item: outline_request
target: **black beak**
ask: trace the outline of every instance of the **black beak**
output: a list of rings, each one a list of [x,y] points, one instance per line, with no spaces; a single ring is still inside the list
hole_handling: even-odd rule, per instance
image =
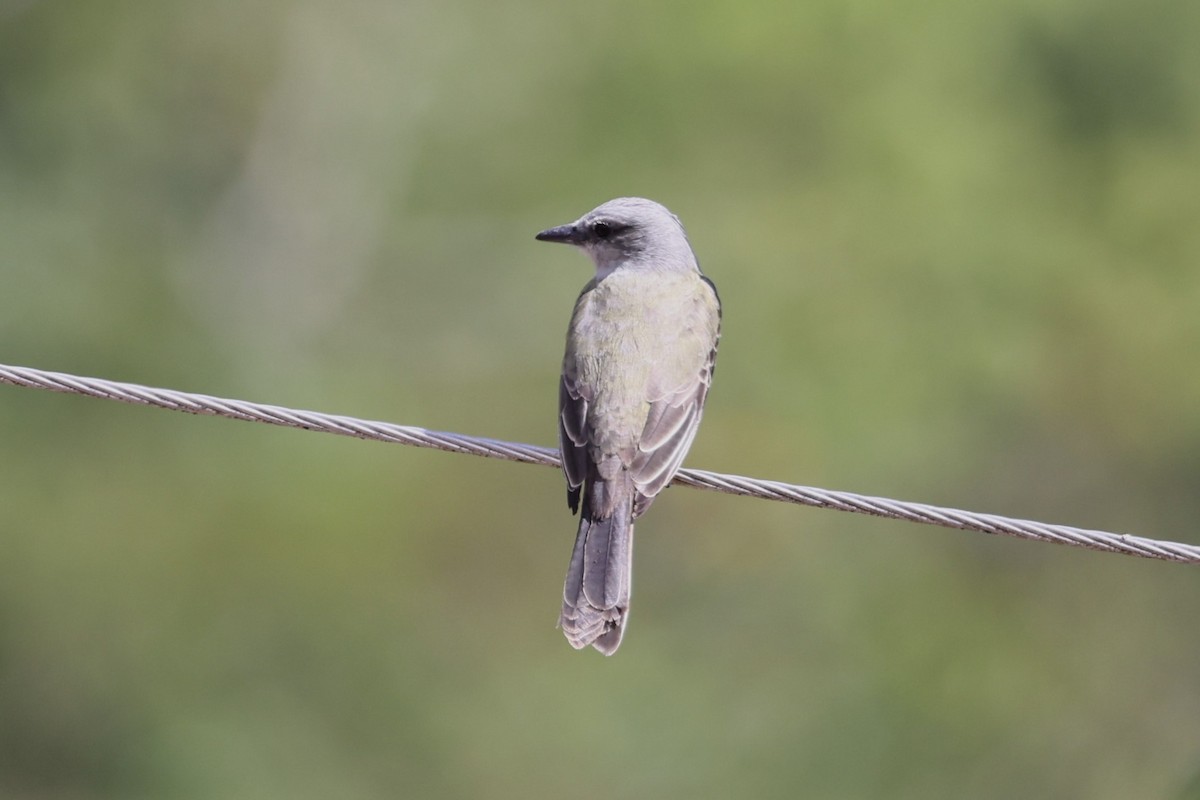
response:
[[[573,244],[578,244],[581,240],[580,233],[573,224],[568,224],[545,230],[537,234],[535,238],[540,241],[555,242]]]

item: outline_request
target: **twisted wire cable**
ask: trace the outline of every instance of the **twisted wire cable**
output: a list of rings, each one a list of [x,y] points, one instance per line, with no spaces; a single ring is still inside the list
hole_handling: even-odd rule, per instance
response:
[[[536,446],[323,413],[21,367],[0,365],[0,383],[145,405],[194,414],[216,416],[473,455],[555,467],[561,466],[557,450]],[[1200,546],[998,516],[936,506],[693,469],[681,469],[672,483],[727,493],[1030,540],[1055,543],[1127,555],[1186,563],[1200,563]]]

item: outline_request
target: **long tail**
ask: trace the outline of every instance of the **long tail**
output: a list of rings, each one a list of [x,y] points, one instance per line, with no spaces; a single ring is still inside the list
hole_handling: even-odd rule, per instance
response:
[[[578,650],[590,644],[605,655],[612,655],[621,643],[628,614],[631,586],[633,531],[633,487],[628,485],[621,487],[619,498],[608,498],[608,517],[600,518],[585,499],[577,535],[565,582],[560,624],[569,643]],[[612,490],[614,485],[605,483],[604,489]]]

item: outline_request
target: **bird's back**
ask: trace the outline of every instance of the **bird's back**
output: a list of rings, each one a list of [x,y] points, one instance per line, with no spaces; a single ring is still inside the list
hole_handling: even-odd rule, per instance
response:
[[[712,302],[712,287],[696,272],[655,273],[638,271],[617,271],[585,288],[578,301],[570,324],[564,374],[590,395],[588,418],[591,447],[606,455],[620,454],[631,460],[646,422],[651,403],[668,393],[700,379],[716,338],[720,320]]]

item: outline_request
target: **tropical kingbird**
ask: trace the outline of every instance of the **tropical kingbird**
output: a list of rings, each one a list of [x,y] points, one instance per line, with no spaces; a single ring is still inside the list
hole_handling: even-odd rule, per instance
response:
[[[577,649],[590,645],[608,656],[621,644],[628,613],[631,588],[633,523],[672,480],[696,434],[711,381],[720,332],[721,308],[714,284],[701,273],[680,220],[661,204],[641,198],[619,198],[605,203],[574,222],[537,233],[538,240],[572,244],[587,252],[597,270],[576,301],[568,330],[559,396],[559,438],[570,509],[581,513],[578,531],[565,582],[560,624],[570,644]]]

